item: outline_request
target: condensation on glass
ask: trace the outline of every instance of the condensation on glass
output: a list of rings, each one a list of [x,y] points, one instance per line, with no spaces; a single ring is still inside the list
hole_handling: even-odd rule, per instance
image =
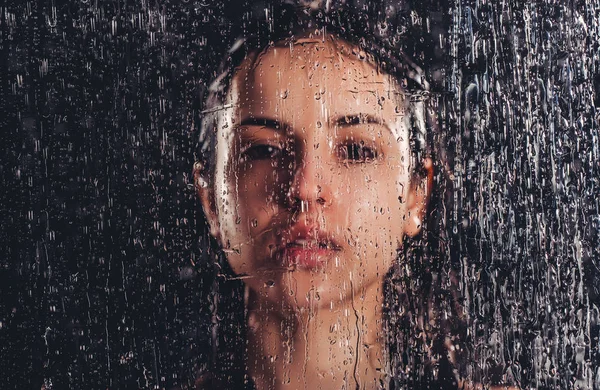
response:
[[[5,284],[0,314],[0,349],[6,360],[2,388],[231,388],[280,389],[319,388],[550,388],[600,388],[598,288],[599,224],[598,42],[600,5],[597,1],[520,3],[501,1],[216,1],[171,0],[141,3],[55,0],[15,2],[0,7],[6,67],[2,79],[2,137],[6,152],[2,162],[2,242],[6,260],[0,269]]]

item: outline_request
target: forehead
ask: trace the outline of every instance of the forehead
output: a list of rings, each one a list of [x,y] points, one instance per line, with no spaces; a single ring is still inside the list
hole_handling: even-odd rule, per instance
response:
[[[297,115],[301,110],[324,110],[331,114],[345,115],[349,110],[374,115],[393,115],[398,112],[398,105],[403,105],[404,97],[396,80],[389,74],[379,71],[373,58],[356,47],[342,40],[327,36],[316,39],[306,38],[295,41],[291,44],[279,44],[250,56],[243,61],[233,78],[229,100],[237,107],[240,115],[256,116],[276,113],[283,116],[286,112],[285,107],[291,107]]]

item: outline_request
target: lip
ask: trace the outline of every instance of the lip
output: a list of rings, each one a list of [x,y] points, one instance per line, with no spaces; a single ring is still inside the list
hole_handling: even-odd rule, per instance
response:
[[[294,225],[289,229],[284,231],[281,237],[281,241],[276,254],[280,261],[286,266],[303,268],[312,270],[322,268],[326,263],[327,259],[331,257],[335,252],[339,252],[342,249],[335,239],[327,232],[315,226],[299,225]]]
[[[299,247],[286,247],[281,252],[283,263],[287,265],[287,266],[296,267],[313,270],[322,268],[326,263],[328,256],[335,251],[328,249],[307,249]]]

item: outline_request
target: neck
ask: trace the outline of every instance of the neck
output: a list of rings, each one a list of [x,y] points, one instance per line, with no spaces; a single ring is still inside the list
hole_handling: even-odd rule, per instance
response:
[[[248,372],[253,379],[258,390],[267,389],[298,389],[345,388],[376,389],[384,377],[386,362],[383,351],[382,331],[382,306],[383,302],[382,281],[378,281],[358,291],[353,291],[348,299],[326,307],[318,306],[316,302],[310,302],[309,306],[287,311],[283,313],[254,294],[250,295],[248,303],[249,314],[248,341]]]

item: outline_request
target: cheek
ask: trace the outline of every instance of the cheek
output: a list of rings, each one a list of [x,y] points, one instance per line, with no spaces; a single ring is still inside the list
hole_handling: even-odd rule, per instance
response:
[[[289,175],[265,161],[257,163],[250,167],[239,166],[233,169],[228,185],[230,192],[234,194],[235,201],[237,205],[236,212],[236,216],[242,220],[246,219],[251,226],[255,228],[261,223],[261,219],[276,214],[286,195],[286,189],[289,188]],[[253,220],[253,218],[258,218],[258,220]]]
[[[268,201],[270,197],[264,181],[256,180],[249,176],[239,179],[239,175],[231,174],[229,180],[225,180],[220,190],[221,195],[220,200],[219,217],[223,238],[229,240],[231,244],[248,241],[252,236],[252,231],[256,229],[264,220],[272,204]]]
[[[372,259],[375,256],[386,263],[396,257],[396,252],[402,241],[405,221],[406,205],[399,200],[402,189],[397,180],[393,180],[391,174],[377,177],[365,174],[355,175],[353,184],[347,184],[342,192],[344,205],[339,209],[343,210],[345,219],[344,224],[347,228],[347,237],[353,248],[355,256],[362,258],[366,256]]]
[[[279,217],[282,213],[281,202],[282,176],[268,164],[259,163],[249,167],[243,167],[238,164],[230,164],[228,169],[220,175],[220,184],[216,189],[221,195],[220,199],[219,218],[222,242],[226,248],[230,249],[228,256],[229,263],[236,274],[251,274],[253,270],[265,266],[269,246],[272,245],[280,223]]]

